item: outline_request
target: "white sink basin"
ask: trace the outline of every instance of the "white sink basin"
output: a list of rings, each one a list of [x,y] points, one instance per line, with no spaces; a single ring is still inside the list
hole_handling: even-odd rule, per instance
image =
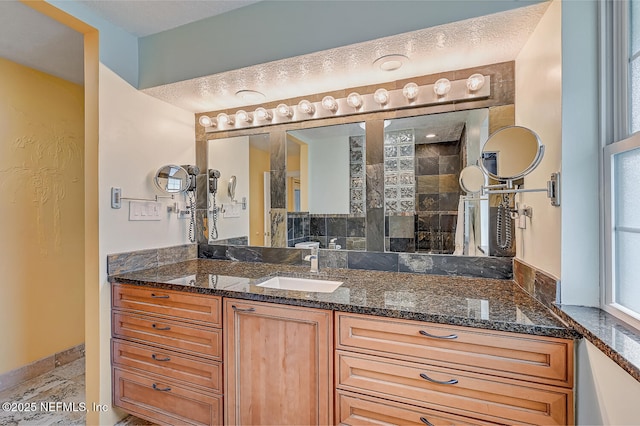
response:
[[[270,279],[257,285],[257,286],[284,290],[290,290],[310,292],[329,293],[334,291],[344,283],[341,281],[336,281],[312,279],[289,277],[282,277],[278,276]]]

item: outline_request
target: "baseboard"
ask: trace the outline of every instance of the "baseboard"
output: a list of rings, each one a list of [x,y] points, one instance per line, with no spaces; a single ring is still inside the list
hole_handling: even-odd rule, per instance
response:
[[[22,367],[0,374],[0,392],[11,388],[21,383],[51,371],[55,368],[70,363],[85,356],[85,344],[81,344],[59,352],[41,359]]]

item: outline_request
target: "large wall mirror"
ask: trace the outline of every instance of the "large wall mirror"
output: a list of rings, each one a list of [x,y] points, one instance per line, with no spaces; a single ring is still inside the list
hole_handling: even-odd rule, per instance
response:
[[[248,210],[229,214],[231,200],[223,191],[217,194],[218,215],[208,214],[209,223],[218,228],[218,239],[209,239],[209,243],[235,244],[272,247],[306,247],[308,242],[318,242],[320,247],[348,250],[367,250],[367,230],[383,232],[384,251],[395,252],[484,256],[490,254],[490,221],[496,217],[488,200],[465,196],[459,184],[460,173],[467,166],[476,164],[490,131],[490,108],[477,109],[384,120],[380,139],[383,153],[383,173],[370,178],[380,187],[383,195],[384,224],[376,227],[367,226],[366,121],[284,131],[284,138],[268,133],[208,140],[208,168],[220,170],[222,183],[236,175],[239,194],[248,194]],[[277,216],[285,215],[286,219],[278,220],[273,214],[282,211]],[[276,172],[282,166],[284,174]]]
[[[221,208],[216,216],[209,208],[206,225],[217,223],[218,238],[207,238],[210,244],[244,245],[270,247],[308,247],[310,242],[318,243],[321,248],[347,250],[481,256],[514,256],[515,241],[508,249],[495,250],[495,219],[498,200],[475,197],[462,190],[459,183],[460,174],[465,167],[478,164],[483,145],[490,134],[501,128],[514,125],[514,102],[513,63],[485,66],[481,72],[491,75],[491,95],[488,99],[350,115],[342,117],[328,117],[289,123],[280,122],[261,127],[197,133],[198,143],[206,143],[207,168],[220,170],[221,187],[225,188],[231,176],[236,176],[236,202],[246,196],[246,210],[238,210],[223,190],[217,193],[217,204]]]

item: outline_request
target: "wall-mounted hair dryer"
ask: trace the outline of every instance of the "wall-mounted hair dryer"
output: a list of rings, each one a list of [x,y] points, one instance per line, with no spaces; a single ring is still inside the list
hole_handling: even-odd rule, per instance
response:
[[[188,206],[190,217],[189,234],[189,238],[190,242],[194,243],[196,242],[195,233],[195,217],[196,203],[195,205],[196,178],[200,171],[198,167],[194,165],[183,165],[182,167],[186,170],[190,177],[189,182],[189,186],[187,189],[186,193],[188,201]]]
[[[216,197],[218,185],[218,180],[221,175],[220,171],[215,169],[208,169],[208,208],[210,213],[209,240],[215,240],[218,238],[217,221],[218,217],[219,209],[216,204]]]

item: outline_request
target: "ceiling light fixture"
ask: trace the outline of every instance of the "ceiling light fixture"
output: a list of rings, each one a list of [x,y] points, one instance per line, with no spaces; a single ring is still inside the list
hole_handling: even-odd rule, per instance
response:
[[[415,83],[411,82],[406,84],[403,88],[403,94],[406,99],[410,101],[412,101],[416,99],[418,95],[419,91],[419,86]]]
[[[301,100],[298,105],[298,108],[304,113],[309,115],[313,115],[315,112],[315,107],[312,103],[307,100]]]
[[[199,119],[199,124],[204,127],[216,127],[217,123],[215,119],[205,115],[201,115]]]
[[[376,90],[373,96],[375,101],[382,106],[388,103],[389,99],[389,93],[386,89],[382,88]]]
[[[430,133],[431,134],[427,134],[426,137],[427,138],[435,138],[436,136],[436,134]]]
[[[284,118],[290,118],[293,116],[293,112],[291,108],[288,105],[284,104],[280,104],[276,107],[276,111],[278,115]]]
[[[272,119],[272,115],[269,111],[262,107],[258,107],[254,112],[254,116],[257,120],[262,121],[269,121]]]
[[[233,117],[225,113],[221,113],[217,115],[217,122],[224,125],[233,125],[235,121]]]
[[[329,111],[336,112],[338,109],[338,104],[335,98],[331,96],[325,96],[322,100],[321,104],[325,109]]]
[[[400,68],[408,61],[408,57],[404,55],[398,54],[391,54],[380,57],[373,62],[374,67],[376,67],[383,71],[388,71],[386,72],[394,71]]]
[[[348,95],[346,100],[347,104],[353,108],[358,109],[363,106],[363,100],[360,94],[356,92],[353,92]]]
[[[467,80],[466,85],[470,92],[475,92],[481,89],[484,85],[485,81],[485,77],[481,74],[476,73],[476,74],[471,75]]]
[[[441,78],[435,82],[433,89],[435,94],[440,97],[444,97],[445,96],[450,92],[451,88],[451,83],[448,79],[444,78]]]
[[[263,102],[267,98],[264,94],[258,91],[254,90],[243,89],[236,92],[235,95],[239,98],[246,102],[251,103]]]
[[[245,123],[250,123],[254,120],[250,113],[245,112],[247,111],[242,110],[238,110],[235,115],[238,120]]]

